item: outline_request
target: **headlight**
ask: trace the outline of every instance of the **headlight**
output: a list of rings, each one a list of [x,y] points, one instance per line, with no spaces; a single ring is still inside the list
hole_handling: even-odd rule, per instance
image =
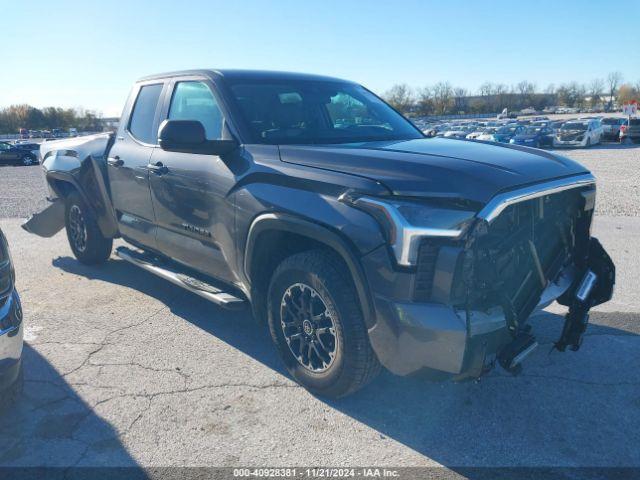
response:
[[[515,144],[516,142],[516,140],[514,139],[510,139],[509,142],[511,144]]]
[[[460,237],[473,220],[476,212],[464,209],[442,205],[434,201],[412,200],[400,200],[392,198],[378,198],[363,196],[353,196],[349,194],[345,194],[340,197],[340,201],[347,203],[368,213],[376,219],[383,229],[386,239],[393,250],[398,264],[405,266],[415,265],[420,241],[424,237],[442,237],[455,239]]]

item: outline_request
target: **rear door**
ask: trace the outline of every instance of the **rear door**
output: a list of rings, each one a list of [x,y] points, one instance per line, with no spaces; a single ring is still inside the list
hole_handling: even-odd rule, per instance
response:
[[[128,118],[124,115],[115,141],[109,153],[108,161],[108,174],[113,204],[119,221],[119,229],[124,238],[146,247],[155,248],[156,226],[150,191],[148,165],[157,142],[158,119],[164,87],[163,81],[157,81],[139,84],[131,95],[125,110],[131,112]]]
[[[157,246],[162,253],[192,268],[230,283],[234,280],[227,259],[232,260],[234,246],[233,241],[234,209],[228,194],[235,184],[235,176],[226,163],[219,156],[165,151],[158,147],[153,153],[151,163],[158,168],[150,173],[150,182],[157,225]],[[214,85],[207,80],[191,77],[172,81],[168,88],[167,98],[161,119],[196,120],[204,124],[207,140],[222,139],[224,118],[220,97],[216,95]]]

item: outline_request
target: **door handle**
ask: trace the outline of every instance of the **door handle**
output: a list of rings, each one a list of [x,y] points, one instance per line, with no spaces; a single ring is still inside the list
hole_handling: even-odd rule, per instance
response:
[[[107,159],[107,163],[112,166],[117,167],[123,166],[124,162],[119,156],[113,156],[115,157],[110,157]]]
[[[161,162],[159,161],[154,164],[148,164],[147,166],[148,170],[158,175],[162,175],[168,173],[169,171],[168,167],[167,167]]]

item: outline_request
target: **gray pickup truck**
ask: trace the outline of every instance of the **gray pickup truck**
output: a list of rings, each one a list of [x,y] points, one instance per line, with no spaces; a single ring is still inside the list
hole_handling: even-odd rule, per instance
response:
[[[115,250],[118,257],[226,308],[250,304],[256,318],[268,322],[273,341],[291,375],[312,392],[331,397],[347,395],[369,382],[383,366],[400,376],[431,368],[457,379],[478,377],[497,362],[514,374],[537,344],[527,321],[531,314],[555,300],[570,307],[556,347],[579,349],[587,324],[589,308],[610,299],[615,278],[613,263],[590,231],[595,202],[595,179],[582,165],[554,154],[522,146],[426,137],[411,123],[363,86],[336,78],[290,73],[224,70],[196,70],[149,76],[136,82],[124,109],[117,133],[48,142],[40,147],[52,205],[25,224],[26,230],[49,237],[64,227],[77,260],[93,265],[110,259],[113,238],[123,238],[128,244]]]

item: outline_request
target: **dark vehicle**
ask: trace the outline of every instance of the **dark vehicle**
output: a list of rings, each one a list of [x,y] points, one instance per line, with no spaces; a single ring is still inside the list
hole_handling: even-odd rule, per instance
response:
[[[6,142],[0,142],[0,165],[4,164],[29,165],[33,165],[38,163],[37,157],[32,150],[23,146],[23,144],[13,145]]]
[[[490,141],[498,143],[509,143],[512,138],[517,135],[524,131],[525,127],[521,125],[508,125],[497,128],[492,134]],[[484,139],[484,136],[480,136],[479,139]]]
[[[53,204],[24,224],[28,231],[49,237],[64,227],[77,260],[87,264],[103,263],[110,257],[113,238],[121,237],[130,244],[116,249],[117,256],[217,304],[230,308],[250,304],[257,319],[267,319],[273,341],[292,376],[309,390],[330,397],[344,396],[367,384],[383,366],[400,376],[426,369],[443,371],[458,379],[479,376],[497,362],[514,374],[537,344],[526,322],[533,312],[557,299],[570,309],[556,348],[579,349],[590,307],[610,299],[614,281],[614,265],[590,231],[595,199],[595,179],[582,165],[557,155],[516,146],[427,138],[385,102],[358,84],[326,77],[290,73],[198,70],[145,77],[134,86],[116,134],[104,134],[46,143],[40,148]]]
[[[614,141],[618,141],[620,136],[620,127],[626,123],[628,119],[621,117],[610,117],[606,118],[603,118],[601,122],[603,127],[603,132],[602,136],[603,140]]]
[[[544,126],[528,126],[521,132],[513,137],[510,141],[511,144],[521,145],[538,148],[553,146],[553,138],[554,134],[553,130]]]
[[[547,126],[552,129],[554,133],[557,133],[562,127],[565,122],[563,121],[553,121]]]
[[[23,332],[22,311],[19,297],[14,287],[15,275],[6,239],[2,231],[0,229],[0,412],[8,408],[20,392],[22,387],[22,376],[21,363],[23,343]]]
[[[629,141],[635,143],[640,143],[640,118],[629,118],[620,128],[620,134],[619,134],[621,142]]]

